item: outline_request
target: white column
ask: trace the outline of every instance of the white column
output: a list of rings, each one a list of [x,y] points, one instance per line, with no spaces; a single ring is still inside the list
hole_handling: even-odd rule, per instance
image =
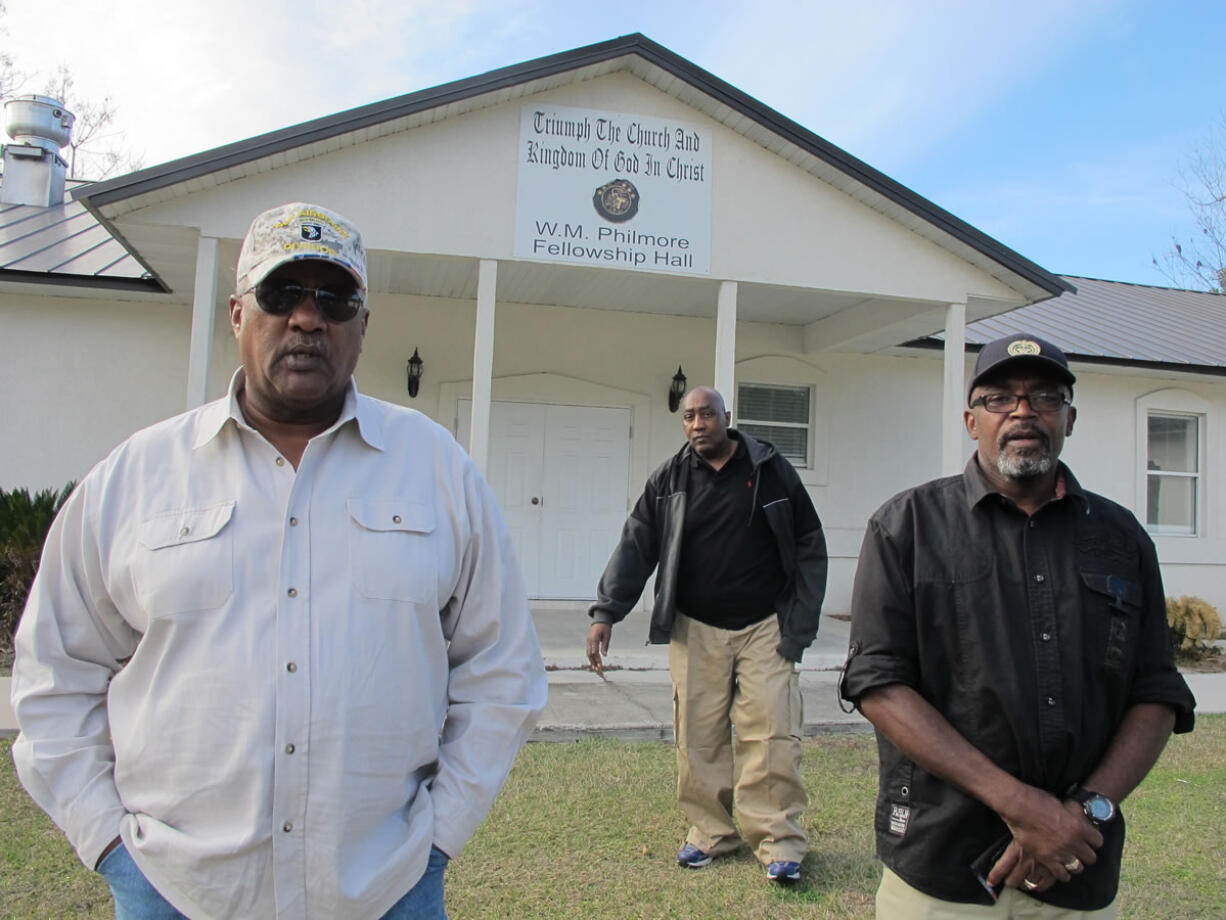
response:
[[[967,460],[965,444],[963,413],[965,402],[965,333],[966,303],[952,303],[947,307],[944,335],[944,379],[942,409],[942,448],[941,475],[952,475],[961,471]]]
[[[216,238],[202,236],[198,239],[187,377],[186,405],[189,410],[204,404],[208,400],[209,388],[209,372],[212,350],[217,288],[218,242]]]
[[[719,288],[717,303],[715,356],[714,367],[714,387],[724,396],[727,410],[734,413],[735,391],[735,359],[737,304],[738,287],[736,282],[722,281]]]
[[[497,280],[497,260],[480,260],[479,267],[473,367],[472,411],[469,453],[483,472],[487,470],[489,447],[489,432],[492,391],[492,369],[494,349],[496,284]]]

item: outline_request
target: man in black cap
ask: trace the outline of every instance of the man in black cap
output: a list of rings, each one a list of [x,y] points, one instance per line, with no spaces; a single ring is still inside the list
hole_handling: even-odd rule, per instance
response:
[[[853,590],[850,650],[841,690],[878,729],[880,781],[875,820],[878,853],[886,867],[876,899],[879,919],[978,917],[999,900],[993,916],[1114,918],[1125,825],[1118,806],[1157,761],[1170,733],[1192,730],[1194,699],[1173,663],[1166,625],[1164,593],[1153,543],[1129,510],[1083,489],[1058,456],[1077,419],[1071,402],[1074,377],[1060,348],[1024,333],[985,344],[976,363],[963,419],[977,448],[962,474],[921,485],[890,499],[869,519]]]

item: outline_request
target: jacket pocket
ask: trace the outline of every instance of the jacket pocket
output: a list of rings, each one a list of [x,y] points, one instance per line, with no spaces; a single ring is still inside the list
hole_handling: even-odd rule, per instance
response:
[[[1081,571],[1080,575],[1085,589],[1085,609],[1084,637],[1087,659],[1108,674],[1127,674],[1133,654],[1139,623],[1143,589],[1138,581],[1109,573]]]
[[[225,603],[233,593],[234,573],[232,519],[236,502],[228,501],[205,507],[178,509],[160,513],[144,519],[139,528],[139,552],[133,574],[137,596],[150,619],[188,611],[213,609]]]
[[[354,587],[364,596],[377,599],[422,603],[435,599],[437,595],[437,566],[434,542],[431,536],[435,528],[434,506],[412,499],[364,499],[350,498],[347,505],[351,521],[349,539],[350,565]]]

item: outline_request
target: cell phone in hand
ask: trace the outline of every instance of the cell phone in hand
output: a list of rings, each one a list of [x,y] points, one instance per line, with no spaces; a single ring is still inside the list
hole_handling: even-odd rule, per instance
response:
[[[993,867],[1003,854],[1012,840],[1011,834],[1006,833],[991,844],[972,862],[970,867],[977,880],[983,887],[995,904],[999,896],[999,886],[992,886],[988,881],[988,875]]]

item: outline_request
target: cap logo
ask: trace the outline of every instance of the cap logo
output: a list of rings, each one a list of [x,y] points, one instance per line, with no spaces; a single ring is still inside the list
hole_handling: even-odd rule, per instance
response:
[[[300,228],[301,236],[304,240],[313,241],[318,241],[322,239],[322,229],[321,225],[312,223],[303,223]]]
[[[1036,341],[1022,339],[1011,343],[1007,347],[1007,353],[1011,356],[1037,356],[1041,355],[1041,347]]]

